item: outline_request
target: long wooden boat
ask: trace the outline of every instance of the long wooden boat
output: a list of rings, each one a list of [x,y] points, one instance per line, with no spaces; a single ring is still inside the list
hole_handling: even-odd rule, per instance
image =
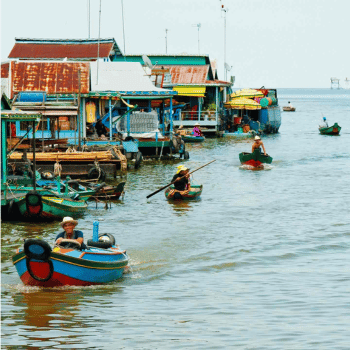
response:
[[[338,124],[339,123],[335,123],[333,126],[327,127],[319,127],[319,132],[323,135],[339,135],[341,128]]]
[[[241,164],[247,165],[258,168],[263,166],[263,164],[271,164],[273,159],[273,158],[268,155],[266,155],[262,154],[260,149],[255,149],[253,153],[249,153],[243,152],[239,154],[239,157]]]
[[[283,111],[292,112],[296,111],[296,109],[297,108],[293,107],[284,106],[283,109]]]
[[[174,186],[172,185],[165,190],[165,195],[168,200],[188,200],[197,199],[201,194],[203,189],[203,185],[191,185],[189,190],[181,191],[176,190]]]
[[[62,198],[52,195],[42,195],[36,191],[32,191],[15,201],[17,205],[20,213],[24,218],[38,221],[59,220],[66,216],[71,216],[75,217],[80,216],[87,210],[87,203],[83,200],[76,200],[68,198]]]
[[[63,240],[61,244],[52,249],[46,241],[37,239],[29,239],[24,242],[23,248],[17,250],[12,259],[20,278],[25,285],[44,287],[73,286],[84,286],[108,283],[120,279],[127,267],[129,259],[125,250],[120,250],[118,246],[111,242],[88,240],[88,245],[87,249],[81,249],[75,240]]]
[[[82,191],[88,191],[89,189],[94,192],[93,198],[104,199],[114,199],[118,200],[124,192],[124,188],[126,183],[124,180],[116,185],[108,185],[104,183],[100,184],[91,182],[81,182],[72,180],[68,182],[70,186],[75,189],[79,192]]]
[[[205,137],[203,136],[184,135],[183,134],[182,139],[183,141],[187,143],[191,143],[202,142],[205,140]]]

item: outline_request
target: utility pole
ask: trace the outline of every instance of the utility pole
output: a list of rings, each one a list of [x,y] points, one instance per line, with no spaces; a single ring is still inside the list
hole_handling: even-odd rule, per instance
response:
[[[224,5],[222,5],[221,11],[223,12],[224,24],[224,76],[225,82],[227,79],[227,72],[225,64],[226,62],[226,17],[228,9],[225,9]]]
[[[100,48],[100,35],[101,19],[101,0],[100,0],[99,17],[99,27],[98,42],[98,46],[97,69],[97,78],[96,85],[98,85],[99,73],[99,64]]]
[[[201,27],[201,23],[196,24],[192,25],[192,27],[197,27],[198,29],[198,54],[200,54],[200,37],[199,32]]]
[[[165,38],[166,46],[166,55],[167,53],[167,37],[168,29],[165,29],[166,34]]]
[[[123,0],[121,0],[122,14],[123,31],[123,39],[124,51],[124,55],[126,54],[125,47],[125,36],[124,21],[124,15],[123,4]]]

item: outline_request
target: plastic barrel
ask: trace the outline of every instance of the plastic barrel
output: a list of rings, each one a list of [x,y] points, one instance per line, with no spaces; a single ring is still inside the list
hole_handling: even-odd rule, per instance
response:
[[[260,101],[261,108],[262,107],[267,107],[269,104],[269,102],[267,98],[262,98]]]
[[[28,92],[20,92],[18,95],[17,101],[20,102],[42,102],[47,100],[46,97],[46,92],[36,91],[30,91],[32,92],[26,91]]]

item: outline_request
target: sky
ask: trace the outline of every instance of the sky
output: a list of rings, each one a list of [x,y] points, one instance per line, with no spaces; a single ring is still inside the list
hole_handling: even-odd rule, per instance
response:
[[[224,63],[232,68],[227,73],[228,81],[231,75],[236,79],[235,88],[258,88],[262,86],[269,88],[331,88],[330,77],[339,78],[341,86],[345,86],[345,79],[350,77],[350,0],[171,0],[101,0],[101,24],[99,30],[100,0],[90,0],[90,37],[101,38],[114,38],[122,51],[127,54],[208,54],[211,60],[216,60],[218,68],[219,80],[225,80]],[[89,0],[15,0],[1,0],[1,61],[5,62],[15,42],[15,38],[43,38],[50,39],[89,38],[88,4]]]

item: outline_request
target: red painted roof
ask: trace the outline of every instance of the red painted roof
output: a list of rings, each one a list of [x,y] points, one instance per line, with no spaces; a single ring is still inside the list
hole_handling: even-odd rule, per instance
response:
[[[170,69],[170,73],[172,77],[172,84],[205,84],[208,75],[209,65],[197,66],[186,66],[182,65],[176,66],[177,65],[171,66],[162,66],[162,67]]]
[[[15,44],[8,57],[10,58],[27,59],[63,59],[67,57],[69,59],[96,59],[98,56],[98,43],[92,43],[87,44],[83,43],[79,44],[55,43],[31,43],[21,42]],[[111,51],[113,47],[113,42],[108,43],[99,43],[99,57],[109,57]]]
[[[11,70],[12,75],[11,94],[12,99],[13,94],[23,91],[45,91],[49,94],[64,94],[77,93],[79,92],[78,79],[78,71],[81,70],[81,86],[80,93],[89,93],[89,62],[27,62],[23,61],[21,62],[13,62]]]

